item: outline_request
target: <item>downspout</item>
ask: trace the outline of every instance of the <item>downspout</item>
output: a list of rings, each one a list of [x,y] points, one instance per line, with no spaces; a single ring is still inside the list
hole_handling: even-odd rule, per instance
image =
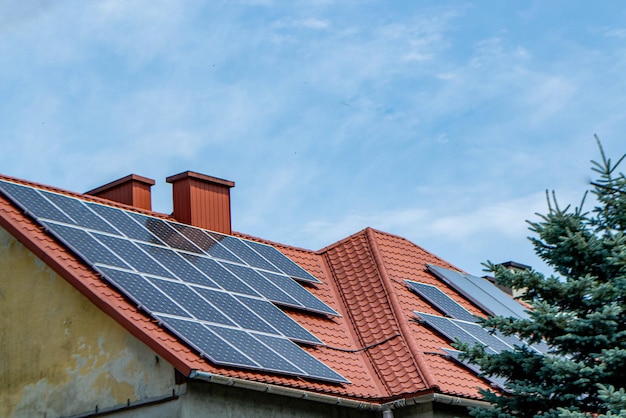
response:
[[[348,399],[332,395],[323,394],[265,383],[246,380],[238,378],[228,377],[196,370],[191,371],[189,378],[218,384],[268,393],[295,398],[304,399],[322,403],[363,410],[382,411],[382,418],[393,418],[393,409],[419,404],[433,402],[460,406],[473,407],[490,408],[490,404],[486,402],[478,400],[466,399],[449,395],[434,393],[416,396],[411,398],[405,398],[382,404],[378,403]]]

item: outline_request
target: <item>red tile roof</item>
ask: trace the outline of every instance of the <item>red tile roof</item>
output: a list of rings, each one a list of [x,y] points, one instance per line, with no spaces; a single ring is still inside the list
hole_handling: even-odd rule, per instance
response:
[[[350,384],[326,383],[264,372],[238,369],[212,364],[160,326],[132,302],[99,277],[95,271],[65,248],[0,193],[0,226],[8,231],[95,304],[188,377],[193,370],[358,400],[379,403],[431,393],[440,393],[473,399],[480,398],[477,388],[486,388],[489,384],[446,356],[440,347],[450,347],[448,342],[431,329],[417,321],[413,311],[438,314],[436,310],[407,287],[403,280],[412,280],[435,285],[475,315],[483,315],[481,311],[427,271],[426,264],[435,264],[449,269],[453,266],[404,238],[368,228],[318,251],[296,248],[241,234],[236,235],[272,245],[317,277],[322,283],[307,286],[308,290],[340,314],[340,317],[330,317],[299,311],[288,311],[289,315],[324,342],[326,346],[308,346],[303,348],[349,380]],[[47,189],[132,210],[136,209],[87,195],[76,194],[45,186]],[[141,211],[152,215],[168,218],[164,214]],[[23,184],[43,187],[29,182],[18,181]],[[0,179],[17,180],[0,175]]]

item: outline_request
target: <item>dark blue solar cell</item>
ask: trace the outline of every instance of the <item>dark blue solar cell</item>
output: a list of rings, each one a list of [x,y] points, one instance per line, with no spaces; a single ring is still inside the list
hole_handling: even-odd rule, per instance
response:
[[[28,212],[37,217],[72,224],[76,223],[64,214],[41,195],[36,189],[8,182],[0,181],[0,188],[15,202]]]
[[[241,296],[236,296],[236,298],[259,316],[268,322],[281,333],[287,337],[295,340],[313,344],[323,344],[320,340],[269,301]]]
[[[201,229],[181,224],[170,222],[167,223],[192,242],[198,247],[203,250],[203,252],[211,257],[235,262],[245,264],[242,260],[237,257],[223,246],[215,241],[209,234]]]
[[[199,253],[203,252],[192,243],[184,237],[176,230],[169,226],[168,222],[161,219],[136,213],[129,213],[139,224],[143,226],[149,231],[170,247],[187,251]]]
[[[233,292],[255,296],[259,296],[259,294],[230,272],[223,267],[215,260],[204,257],[199,257],[187,254],[183,254],[183,257],[224,289]]]
[[[254,337],[258,339],[268,346],[272,348],[279,353],[290,362],[296,365],[306,373],[309,377],[322,380],[345,383],[349,383],[349,381],[314,357],[292,342],[283,338],[264,335],[254,334]]]
[[[245,329],[253,330],[275,334],[277,331],[266,322],[240,302],[233,296],[227,293],[203,288],[195,288],[196,291],[241,327]]]
[[[66,226],[45,221],[40,221],[56,236],[77,253],[87,262],[93,264],[100,263],[128,269],[131,267],[123,261],[88,233],[81,229]]]
[[[155,278],[149,278],[150,281],[165,293],[178,302],[184,309],[188,311],[198,319],[211,322],[225,325],[236,326],[235,324],[189,287],[183,283],[157,279]]]
[[[244,240],[243,242],[251,247],[261,255],[281,270],[285,274],[296,279],[317,283],[321,282],[313,276],[278,250],[271,246],[251,241]]]
[[[275,302],[302,308],[302,305],[273,284],[266,278],[250,267],[227,263],[223,263],[223,265],[244,282],[266,298]]]
[[[77,225],[91,229],[119,235],[119,232],[92,211],[79,200],[66,196],[44,191],[40,192],[49,200],[62,210],[74,220]]]
[[[122,258],[135,269],[140,272],[165,277],[172,277],[173,275],[161,266],[151,257],[144,252],[132,242],[125,239],[94,233],[94,236],[103,243],[106,247],[110,249]]]
[[[174,274],[177,279],[184,281],[214,288],[220,288],[217,284],[191,265],[188,261],[173,250],[142,243],[137,244],[147,253],[155,259],[159,261],[162,265],[166,266],[168,270]]]
[[[298,283],[289,277],[268,272],[260,271],[261,274],[294,299],[305,309],[316,312],[337,316],[338,313],[321,301]]]
[[[260,268],[276,272],[280,272],[277,268],[260,255],[249,246],[245,244],[243,240],[232,236],[224,235],[213,232],[208,232],[208,234],[235,254],[246,263],[251,266]]]
[[[476,317],[436,287],[413,281],[405,280],[412,290],[424,298],[437,309],[449,316],[454,318],[472,322],[476,321]]]
[[[271,371],[300,375],[305,373],[301,370],[255,338],[246,331],[239,330],[208,325],[211,330],[223,338],[257,363],[259,363],[263,369]]]
[[[115,226],[115,227],[127,237],[134,239],[156,244],[164,245],[156,236],[135,221],[128,215],[126,211],[109,206],[88,202],[87,205],[95,212]]]
[[[219,364],[258,369],[260,366],[220,338],[200,323],[180,320],[163,316],[159,316],[166,326],[202,354],[206,356],[215,363]]]
[[[137,274],[113,269],[101,266],[97,268],[105,277],[109,281],[113,283],[116,287],[150,312],[157,312],[186,317],[190,317],[189,313],[185,312],[182,308],[155,287],[142,276]]]

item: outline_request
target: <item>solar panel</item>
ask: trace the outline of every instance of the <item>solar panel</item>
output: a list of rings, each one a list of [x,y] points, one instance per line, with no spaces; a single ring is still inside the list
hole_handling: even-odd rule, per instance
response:
[[[502,389],[506,389],[505,385],[507,380],[498,376],[489,376],[483,375],[480,367],[476,365],[460,359],[461,351],[453,350],[445,348],[440,349],[456,361],[489,381],[498,387]]]
[[[484,342],[477,337],[468,332],[458,325],[456,320],[452,319],[429,314],[419,312],[415,312],[420,318],[433,328],[453,342],[458,339],[459,341],[470,345],[479,344],[486,346],[486,350],[489,352],[496,353],[497,351],[490,347]]]
[[[313,344],[323,344],[320,340],[300,325],[285,313],[270,302],[266,300],[261,299],[235,295],[236,298],[249,309],[267,321],[281,334],[291,339],[302,342]]]
[[[213,232],[209,232],[210,236],[240,258],[246,263],[251,266],[275,272],[280,272],[276,267],[261,256],[242,240],[238,238]]]
[[[261,274],[277,287],[283,290],[292,298],[298,302],[299,306],[305,307],[311,311],[316,311],[320,313],[338,316],[339,314],[309,292],[298,283],[294,281],[289,277],[264,271],[260,271]]]
[[[0,181],[0,190],[33,217],[73,251],[96,269],[103,277],[184,341],[216,364],[272,371],[316,379],[344,383],[348,381],[289,340],[317,345],[323,342],[270,302],[274,301],[314,312],[337,315],[335,311],[316,298],[263,256],[244,240],[219,234],[145,215],[5,181]],[[284,355],[276,346],[288,348]],[[277,345],[267,345],[270,340]]]
[[[445,314],[451,317],[467,321],[475,321],[476,317],[459,304],[444,293],[441,290],[434,286],[408,280],[404,281],[409,284],[410,288],[424,298],[436,308]]]
[[[63,213],[55,206],[41,195],[38,191],[32,188],[4,181],[0,181],[0,186],[6,194],[28,213],[37,218],[46,219],[72,224],[75,222]]]
[[[301,267],[286,257],[285,255],[275,248],[271,246],[252,241],[245,241],[245,243],[251,247],[285,274],[295,279],[305,281],[307,282],[320,283],[318,279],[317,279]]]
[[[198,228],[187,226],[187,225],[170,222],[169,224],[197,246],[202,249],[204,253],[210,257],[242,264],[246,264],[242,260],[214,239],[209,234],[209,233]]]
[[[428,265],[428,269],[438,277],[469,299],[490,315],[495,316],[526,318],[528,315],[520,304],[515,301],[507,294],[486,280],[433,265]]]
[[[520,318],[526,318],[529,316],[524,307],[510,296],[488,280],[467,274],[462,274],[466,279],[482,290],[487,294],[491,296],[499,303],[503,305],[516,316]]]
[[[265,277],[255,270],[249,267],[230,263],[221,263],[221,264],[260,294],[269,300],[275,302],[290,306],[301,308],[303,307],[299,302],[265,278]]]

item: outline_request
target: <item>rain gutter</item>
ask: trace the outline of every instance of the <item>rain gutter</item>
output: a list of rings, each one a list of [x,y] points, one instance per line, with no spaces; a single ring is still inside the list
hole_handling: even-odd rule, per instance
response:
[[[304,399],[322,403],[364,410],[382,411],[386,411],[418,404],[434,402],[444,404],[468,407],[490,408],[490,404],[483,401],[463,398],[444,394],[432,393],[408,398],[404,398],[385,403],[379,403],[354,400],[332,395],[328,395],[304,390],[285,387],[266,383],[251,381],[243,379],[223,376],[211,373],[196,370],[192,370],[188,378],[192,379],[262,392],[295,398]]]

